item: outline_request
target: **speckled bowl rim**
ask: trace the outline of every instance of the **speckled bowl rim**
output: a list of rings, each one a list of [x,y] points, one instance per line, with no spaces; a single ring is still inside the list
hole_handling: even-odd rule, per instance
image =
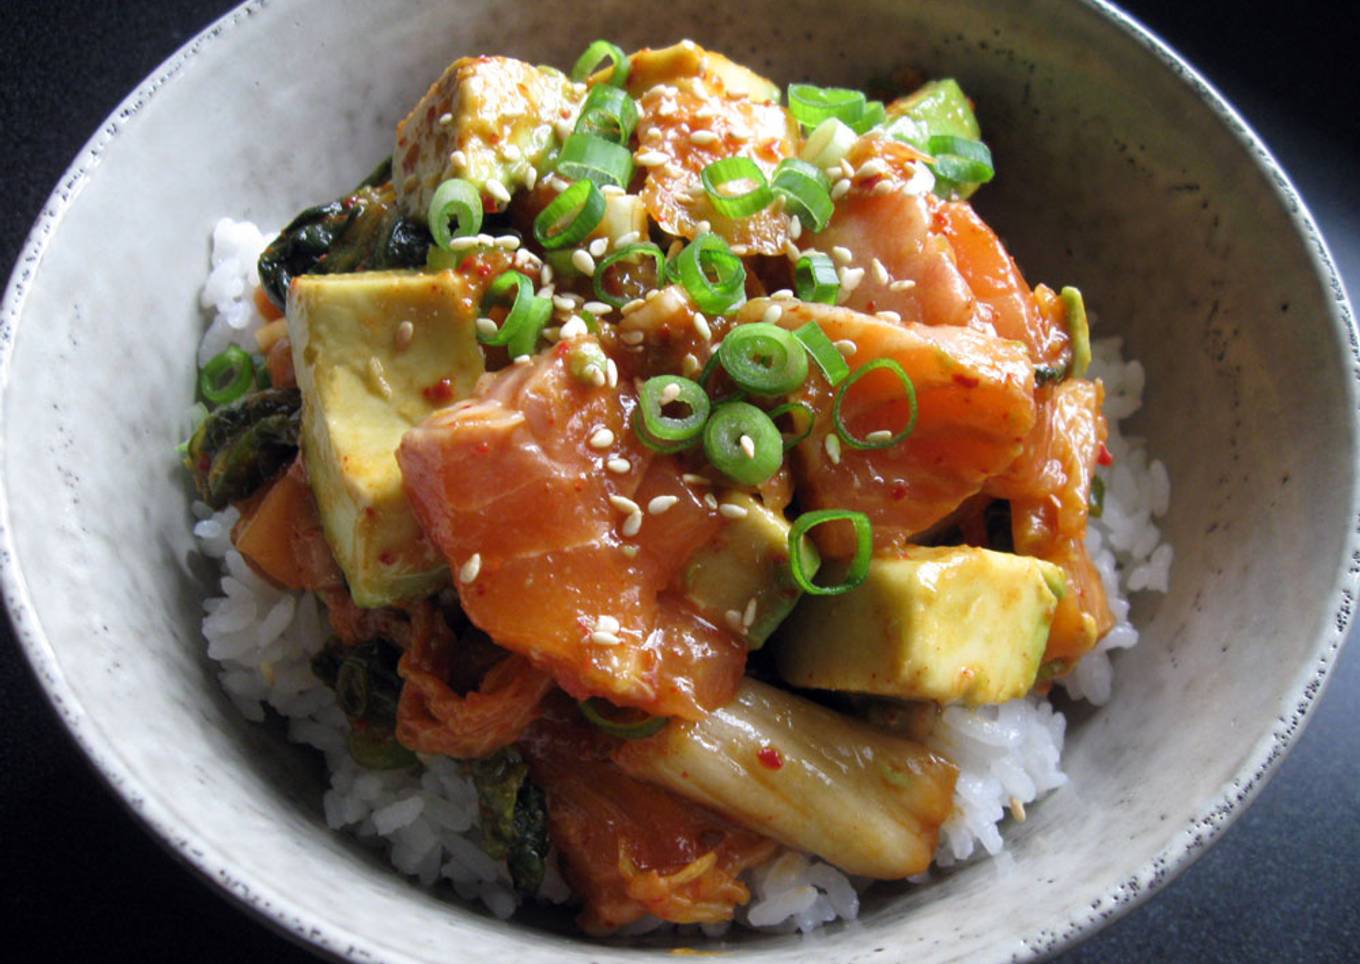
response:
[[[49,701],[95,769],[128,808],[170,852],[265,923],[308,948],[345,960],[386,959],[392,952],[381,941],[312,919],[269,882],[243,879],[208,855],[209,846],[189,826],[183,826],[119,759],[106,736],[89,719],[65,679],[35,611],[13,541],[5,479],[0,474],[0,588],[15,635]],[[1195,818],[1174,832],[1160,854],[1125,879],[1113,881],[1102,899],[1085,903],[1055,927],[1014,938],[1026,950],[1014,959],[1037,959],[1058,953],[1130,911],[1189,867],[1253,800],[1303,731],[1323,690],[1347,633],[1353,602],[1360,591],[1360,572],[1348,569],[1346,559],[1360,557],[1360,530],[1348,520],[1350,534],[1331,599],[1337,606],[1335,617],[1314,642],[1312,664],[1299,673],[1293,712],[1259,740],[1248,761]],[[105,149],[162,87],[173,81],[194,56],[224,33],[236,29],[269,4],[269,0],[253,0],[223,15],[159,66],[104,121],[60,179],[24,243],[0,304],[0,458],[6,444],[5,404],[16,334],[28,292],[54,231],[96,167]],[[1151,53],[1216,115],[1267,178],[1308,251],[1317,280],[1331,296],[1329,317],[1360,370],[1360,343],[1346,291],[1321,232],[1295,187],[1263,142],[1215,88],[1140,22],[1103,0],[1073,0],[1101,16]],[[1353,491],[1350,520],[1360,518],[1360,495]]]

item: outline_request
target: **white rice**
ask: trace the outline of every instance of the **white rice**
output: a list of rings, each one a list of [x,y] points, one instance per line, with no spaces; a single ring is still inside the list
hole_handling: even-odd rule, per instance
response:
[[[215,513],[195,502],[193,532],[203,553],[221,564],[220,595],[204,601],[203,633],[225,691],[248,720],[264,721],[266,705],[287,720],[289,739],[318,749],[327,759],[330,784],[321,801],[328,826],[385,846],[394,867],[428,887],[445,879],[464,900],[481,900],[496,917],[508,918],[519,904],[506,863],[489,858],[478,846],[478,804],[474,787],[455,761],[422,755],[420,771],[370,771],[355,764],[347,749],[348,724],[331,691],[311,673],[310,661],[327,639],[324,613],[313,594],[280,591],[256,576],[230,544],[230,531],[238,516],[234,508]],[[1124,362],[1118,337],[1095,342],[1090,377],[1104,380],[1114,466],[1107,471],[1103,518],[1090,520],[1087,543],[1104,581],[1117,625],[1061,684],[1072,697],[1102,704],[1110,698],[1113,673],[1110,652],[1136,645],[1138,632],[1128,621],[1128,592],[1167,590],[1172,553],[1154,521],[1167,511],[1171,486],[1164,464],[1148,457],[1143,440],[1121,434],[1118,423],[1141,405],[1145,371],[1137,361]],[[953,816],[944,826],[935,862],[943,867],[983,854],[994,856],[1004,851],[1003,821],[1068,781],[1059,767],[1066,721],[1046,699],[1032,696],[999,706],[945,709],[929,743],[960,766]],[[809,932],[835,920],[854,920],[866,880],[852,879],[827,863],[786,850],[748,875],[752,901],[737,912],[737,923],[760,930]],[[252,296],[259,283],[255,261],[270,239],[250,223],[222,219],[213,230],[212,267],[201,300],[213,317],[199,350],[200,365],[232,343],[254,351],[254,334],[263,323]],[[554,904],[568,901],[570,893],[552,855],[538,897]],[[621,931],[626,935],[642,934],[669,925],[648,916]],[[677,932],[721,936],[729,925],[675,928]]]

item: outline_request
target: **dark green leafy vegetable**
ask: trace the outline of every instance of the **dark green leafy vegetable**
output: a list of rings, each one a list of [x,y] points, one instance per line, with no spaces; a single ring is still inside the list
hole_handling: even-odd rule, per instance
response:
[[[193,476],[200,495],[213,509],[221,509],[231,502],[248,496],[292,461],[298,449],[301,397],[297,389],[271,389],[247,395],[228,405],[220,407],[204,418],[187,444],[183,463]]]
[[[493,755],[470,763],[471,775],[478,794],[481,817],[480,823],[483,849],[490,857],[506,860],[516,889],[526,895],[536,894],[542,882],[549,844],[545,793],[528,778],[528,768],[518,751],[511,746]]]
[[[395,739],[397,705],[403,683],[396,669],[402,652],[392,642],[379,638],[354,646],[345,646],[334,639],[311,660],[314,674],[335,691],[338,704],[350,722],[349,748],[352,758],[362,766],[372,769],[395,769],[410,766],[417,762],[415,755]]]
[[[341,199],[306,209],[294,218],[260,256],[258,266],[262,285],[273,304],[283,309],[292,278],[306,274],[324,274],[423,266],[433,240],[427,227],[401,215],[390,182],[374,186],[369,183],[379,169],[352,194]]]

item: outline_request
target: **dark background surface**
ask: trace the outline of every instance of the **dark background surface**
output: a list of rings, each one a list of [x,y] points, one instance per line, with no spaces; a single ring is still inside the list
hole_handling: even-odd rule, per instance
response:
[[[8,632],[0,624],[0,685],[5,713],[0,732],[0,912],[6,944],[40,960],[194,959],[205,962],[250,960],[305,961],[309,956],[238,910],[161,850],[91,771],[46,703]],[[1360,660],[1353,644],[1342,658],[1306,733],[1255,803],[1202,860],[1149,902],[1067,955],[1073,962],[1169,959],[1214,961],[1353,960],[1360,954]],[[1288,5],[1198,0],[1131,0],[1123,5],[1190,60],[1235,103],[1289,169],[1322,226],[1353,293],[1360,289],[1360,127],[1353,67],[1360,38],[1354,5],[1299,2]],[[224,0],[143,0],[133,3],[7,1],[0,5],[0,137],[5,203],[0,204],[0,269],[9,270],[48,192],[86,139],[118,101],[179,46],[232,5]]]

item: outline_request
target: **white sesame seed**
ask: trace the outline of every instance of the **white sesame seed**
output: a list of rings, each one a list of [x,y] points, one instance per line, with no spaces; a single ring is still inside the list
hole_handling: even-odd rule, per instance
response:
[[[498,330],[498,325],[493,319],[486,317],[480,317],[476,319],[475,325],[478,333],[485,337],[490,337],[495,335]]]
[[[796,241],[801,236],[802,230],[801,220],[798,215],[793,215],[790,219],[788,230],[789,238]]]
[[[909,279],[900,279],[892,282],[889,286],[889,290],[897,292],[909,290],[915,287],[916,281]]]
[[[625,537],[631,537],[636,535],[640,530],[643,520],[643,514],[639,511],[631,514],[625,519],[620,529],[621,534]]]
[[[693,473],[682,473],[682,479],[686,484],[708,486],[712,484],[710,480],[705,476]]]
[[[552,283],[553,277],[553,270],[550,265],[545,263],[540,271],[539,276],[541,285],[546,286]]]
[[[627,558],[634,558],[638,554],[639,548],[637,545],[631,544],[621,545],[620,550]]]
[[[773,292],[769,297],[774,298],[793,298],[795,293],[791,290],[786,288],[780,289]]]
[[[611,358],[607,358],[606,362],[607,374],[607,384],[612,388],[617,387],[618,381],[618,370],[615,361]]]
[[[575,296],[569,295],[555,295],[552,296],[552,302],[555,308],[559,310],[569,312],[575,309],[576,303]]]
[[[700,338],[707,342],[711,340],[712,336],[712,332],[711,327],[705,315],[696,311],[693,318],[693,325]]]
[[[831,253],[834,259],[846,265],[851,264],[854,259],[853,251],[843,246],[832,246]]]
[[[628,515],[639,512],[640,510],[636,502],[624,496],[616,494],[612,494],[608,497],[611,505],[618,511]]]
[[[644,307],[645,301],[639,298],[635,298],[624,304],[620,310],[621,314],[626,316]]]
[[[514,235],[503,235],[495,237],[495,245],[506,250],[515,251],[520,247],[521,239]]]
[[[858,168],[857,175],[860,178],[867,178],[879,176],[888,173],[888,168],[886,162],[881,158],[875,157],[865,162]]]
[[[453,122],[453,115],[448,112],[444,112],[438,119],[438,123],[442,126],[450,126]]]
[[[865,437],[866,442],[874,443],[885,442],[892,438],[893,433],[888,430],[876,430],[867,434]]]
[[[896,323],[901,323],[901,315],[897,312],[889,310],[882,310],[875,313],[876,317],[889,322]]]
[[[743,629],[747,629],[754,623],[757,612],[757,599],[753,596],[747,602],[742,618]]]
[[[599,645],[614,646],[621,644],[622,640],[616,634],[601,630],[597,630],[590,633],[589,638],[591,642]]]
[[[586,249],[576,249],[572,254],[571,259],[571,263],[578,271],[587,276],[594,276],[596,268],[594,259]]]
[[[737,610],[728,610],[725,614],[724,618],[730,628],[737,632],[743,632],[745,628],[742,623],[743,615],[741,611]]]
[[[656,127],[650,127],[641,132],[640,136],[640,140],[645,141],[660,140],[662,135],[660,129]]]
[[[743,434],[739,440],[739,445],[745,456],[749,459],[754,459],[756,454],[755,444],[752,438],[748,435]]]
[[[606,427],[601,427],[592,434],[589,440],[590,446],[598,450],[604,450],[612,446],[615,440],[615,435],[612,430]]]
[[[597,317],[602,317],[609,314],[612,310],[612,306],[606,303],[598,301],[589,301],[582,304],[582,309]]]
[[[677,164],[669,161],[662,166],[662,170],[669,178],[680,178],[686,171]]]
[[[604,197],[617,196],[622,196],[627,193],[624,188],[616,184],[607,184],[600,188],[600,192]]]
[[[555,285],[551,284],[548,284],[541,287],[536,293],[538,297],[552,299],[555,289]]]
[[[782,316],[783,312],[783,308],[777,304],[772,304],[766,308],[762,315],[762,322],[769,324],[776,324]]]
[[[833,201],[841,199],[849,190],[851,186],[851,181],[847,178],[842,178],[835,183],[832,188],[830,194]]]
[[[668,155],[658,150],[650,149],[641,152],[635,156],[635,160],[638,165],[649,168],[664,165],[669,159]]]
[[[583,319],[578,316],[572,316],[568,321],[561,326],[558,336],[560,340],[570,340],[586,336],[589,331]]]
[[[720,514],[727,518],[734,519],[744,518],[748,516],[748,510],[746,507],[736,503],[722,503],[719,507]]]
[[[842,157],[839,163],[840,169],[845,178],[853,178],[855,171],[854,165],[850,162],[848,157]]]
[[[703,501],[708,508],[717,511],[719,507],[718,499],[710,492],[705,494]]]
[[[414,334],[414,326],[412,322],[408,320],[403,320],[397,327],[394,336],[394,343],[397,350],[400,351],[404,350],[411,344]]]
[[[628,330],[620,333],[618,337],[625,345],[639,345],[645,340],[645,333],[641,330]]]
[[[719,139],[718,134],[710,130],[697,130],[690,133],[690,141],[694,144],[700,146],[705,146],[715,144]]]
[[[626,459],[618,456],[609,458],[605,463],[607,470],[615,474],[627,474],[631,469],[631,463]]]
[[[656,515],[663,514],[678,502],[678,497],[674,495],[661,495],[653,498],[648,504],[647,510],[649,514]]]
[[[668,404],[678,399],[681,391],[679,384],[673,382],[666,385],[660,393],[659,400],[662,405]]]
[[[484,246],[493,246],[495,243],[495,238],[489,234],[484,233],[476,235],[477,244]]]
[[[596,619],[595,626],[596,630],[612,633],[617,633],[621,630],[621,625],[618,619],[611,615],[607,614],[602,614]]]
[[[840,179],[843,175],[839,162],[823,168],[823,172],[830,181],[834,182]]]
[[[452,251],[459,251],[469,249],[475,247],[479,244],[479,239],[475,236],[465,236],[456,238],[450,242],[449,249]]]
[[[587,249],[593,258],[600,258],[604,256],[608,249],[609,245],[609,240],[606,236],[592,240]]]
[[[520,355],[514,358],[513,364],[523,367],[526,367],[532,363],[532,356],[526,354]]]
[[[735,244],[730,247],[731,252],[739,257],[746,257],[749,253],[749,247],[742,244]]]
[[[845,357],[852,357],[857,353],[858,347],[854,341],[849,339],[840,339],[833,343],[835,348]]]
[[[833,465],[839,465],[841,460],[841,444],[838,436],[833,433],[828,433],[824,439],[824,448],[827,455]]]
[[[508,203],[511,199],[511,194],[504,184],[500,180],[492,178],[485,183],[485,188],[488,194],[502,203]]]
[[[646,293],[643,299],[644,302],[650,302],[659,296],[661,293],[661,289],[652,289]]]
[[[852,292],[857,288],[862,281],[865,275],[865,269],[861,268],[852,268],[842,266],[838,272],[842,287],[847,293]]]
[[[875,183],[871,191],[872,195],[877,196],[884,195],[896,189],[895,183],[890,180],[882,180]]]
[[[712,229],[711,223],[707,220],[701,220],[696,225],[696,231],[700,234],[710,233]]]
[[[692,376],[701,370],[701,366],[697,357],[692,353],[687,353],[682,360],[682,369],[687,376]]]
[[[890,276],[886,268],[878,258],[874,257],[871,261],[870,266],[874,277],[877,282],[882,285],[887,285],[890,281]]]
[[[451,153],[449,158],[451,163],[456,167],[466,167],[467,163],[467,158],[465,152],[461,150],[456,150]]]
[[[519,161],[522,157],[522,153],[519,147],[512,143],[504,143],[499,149],[500,155],[505,159],[511,161]]]
[[[617,237],[614,241],[614,246],[616,250],[640,241],[640,232],[633,230],[625,233]]]
[[[796,261],[802,257],[802,253],[796,244],[791,240],[786,240],[783,249],[785,256],[791,260]]]
[[[591,371],[591,382],[596,388],[605,386],[607,379],[605,373],[596,368]]]
[[[480,553],[475,553],[460,567],[459,574],[459,581],[464,584],[468,584],[474,581],[480,573],[482,561]]]
[[[524,176],[525,187],[529,190],[533,190],[536,186],[538,175],[537,169],[531,165],[527,169]]]

